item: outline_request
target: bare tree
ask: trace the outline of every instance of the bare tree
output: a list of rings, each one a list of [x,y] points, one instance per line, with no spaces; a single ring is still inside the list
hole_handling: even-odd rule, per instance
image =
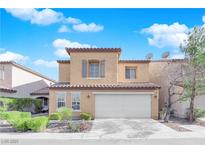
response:
[[[163,70],[161,74],[161,79],[165,86],[167,90],[167,94],[164,111],[163,111],[164,113],[162,119],[165,121],[163,122],[168,122],[171,114],[172,109],[172,105],[180,100],[181,96],[182,95],[184,90],[183,89],[183,72],[184,64],[180,62],[180,63],[169,61],[171,62],[167,62],[167,63]]]

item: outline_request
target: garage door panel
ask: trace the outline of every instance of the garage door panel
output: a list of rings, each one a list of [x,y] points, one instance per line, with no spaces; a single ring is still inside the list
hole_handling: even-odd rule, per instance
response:
[[[116,94],[97,94],[95,97],[95,107],[96,105],[95,114],[96,118],[150,118],[151,114],[151,95],[145,95],[139,94],[141,95],[131,94],[122,95]]]

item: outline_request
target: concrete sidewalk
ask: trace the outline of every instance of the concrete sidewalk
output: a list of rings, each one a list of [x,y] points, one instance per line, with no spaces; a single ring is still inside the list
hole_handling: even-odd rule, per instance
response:
[[[22,139],[12,138],[9,138],[5,139],[1,139],[1,140],[0,144],[5,145],[205,145],[205,138],[167,138],[161,139],[163,138],[155,139],[157,138],[153,139],[53,139]]]

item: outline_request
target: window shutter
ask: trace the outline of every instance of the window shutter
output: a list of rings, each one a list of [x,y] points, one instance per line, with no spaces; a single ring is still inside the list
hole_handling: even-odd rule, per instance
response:
[[[85,78],[87,77],[87,60],[82,60],[82,77]]]
[[[125,68],[125,77],[126,79],[130,79],[130,70],[127,68]]]
[[[103,77],[101,78],[105,77],[105,60],[101,60],[100,63],[100,77]]]

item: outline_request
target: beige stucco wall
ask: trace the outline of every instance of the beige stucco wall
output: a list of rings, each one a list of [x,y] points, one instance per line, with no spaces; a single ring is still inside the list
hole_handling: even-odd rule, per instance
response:
[[[167,94],[168,96],[167,89],[166,80],[161,80],[161,74],[166,72],[163,71],[163,70],[167,64],[164,62],[150,62],[149,67],[149,76],[150,82],[155,83],[161,86],[160,90],[159,91],[159,108],[162,109],[160,108],[164,107],[164,103],[167,99]]]
[[[12,88],[12,65],[10,64],[0,64],[0,67],[3,68],[4,68],[4,80],[0,80],[0,86],[11,88]]]
[[[149,64],[148,62],[144,63],[146,62],[134,62],[136,63],[130,62],[119,62],[118,65],[118,82],[149,82]],[[136,79],[126,79],[125,76],[125,68],[128,67],[135,67],[136,69]]]
[[[96,53],[90,52],[92,53],[71,53],[70,57],[71,57],[70,63],[59,63],[59,81],[62,82],[69,82],[72,84],[105,84],[121,82],[149,82],[149,63],[147,62],[119,62],[118,59],[118,54],[116,53]],[[92,79],[88,77],[86,78],[82,78],[82,63],[81,63],[83,59],[88,60],[105,60],[105,78],[97,79]],[[125,68],[126,66],[131,67],[136,67],[137,69],[137,78],[133,80],[127,79],[125,79]]]
[[[66,105],[67,107],[71,107],[71,93],[75,91],[80,92],[81,92],[81,112],[87,112],[92,113],[95,117],[95,94],[94,96],[93,92],[101,92],[103,91],[97,90],[94,91],[90,90],[72,90],[74,91],[69,90],[65,90],[61,89],[61,90],[54,89],[50,89],[49,94],[49,100],[50,98],[49,105],[49,115],[57,110],[57,100],[56,96],[57,92],[65,92],[66,94]],[[152,118],[154,119],[158,119],[158,115],[159,111],[158,106],[158,93],[159,95],[158,89],[156,90],[131,90],[123,90],[123,92],[154,92],[154,95],[152,95],[151,115]],[[75,116],[79,116],[80,114],[80,112],[74,112],[73,115]],[[103,92],[118,92],[115,90],[116,91],[110,90],[104,90]]]
[[[82,53],[71,53],[70,58],[71,56],[70,63],[71,67],[70,68],[70,75],[71,73],[70,79],[70,83],[73,84],[110,84],[117,83],[117,79],[118,63],[118,53],[114,52],[103,52],[105,53],[99,52],[89,52],[91,53],[85,52],[86,53],[80,52]],[[86,78],[82,78],[82,60],[85,60],[83,59],[90,60],[105,60],[105,78],[94,79]]]
[[[94,110],[95,106],[93,98],[94,97],[91,91],[87,90],[82,91],[76,90],[72,91],[68,90],[49,90],[49,114],[50,114],[56,111],[57,109],[57,93],[60,92],[65,92],[66,94],[66,104],[65,102],[66,107],[67,107],[71,108],[72,104],[71,103],[71,93],[74,92],[80,92],[81,94],[81,105],[80,103],[81,112],[88,112],[94,114],[95,111]],[[80,114],[80,112],[75,112],[74,111],[73,116],[79,116]],[[88,95],[90,96],[88,99]]]
[[[70,82],[70,63],[59,63],[59,81],[62,82]]]

